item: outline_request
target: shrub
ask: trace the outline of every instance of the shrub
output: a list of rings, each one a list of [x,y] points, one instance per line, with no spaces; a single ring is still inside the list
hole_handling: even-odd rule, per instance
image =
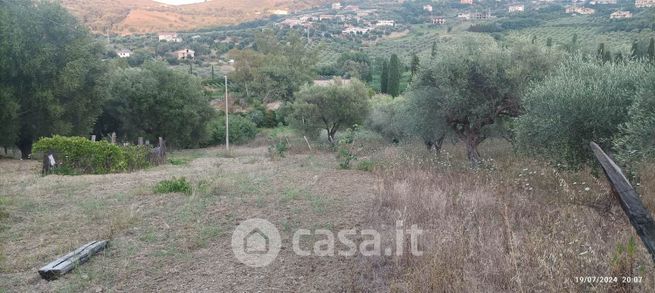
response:
[[[607,151],[612,151],[612,141],[619,133],[620,126],[628,121],[628,112],[637,94],[643,86],[646,70],[644,65],[637,62],[630,62],[618,64],[586,61],[581,58],[576,58],[565,63],[553,74],[532,88],[523,99],[525,114],[517,119],[515,126],[516,140],[520,149],[528,153],[542,156],[552,161],[570,168],[578,168],[595,160],[589,146],[590,141],[594,141]]]
[[[170,180],[165,180],[161,181],[156,185],[154,189],[155,193],[179,193],[190,194],[192,190],[191,185],[184,177],[178,179],[174,178]]]
[[[145,168],[149,166],[148,156],[149,152],[149,148],[144,146],[134,146],[120,147],[105,141],[94,142],[82,137],[66,137],[56,135],[50,138],[42,138],[33,145],[33,152],[41,152],[45,153],[52,151],[55,155],[57,161],[57,165],[54,171],[63,174],[102,174],[128,171]]]
[[[238,115],[230,115],[229,126],[229,133],[230,143],[237,144],[245,143],[255,138],[258,132],[256,124],[249,119]],[[221,116],[213,120],[210,124],[211,142],[214,144],[225,144],[225,117]]]
[[[634,103],[629,109],[628,120],[620,129],[620,133],[614,141],[614,146],[617,152],[617,156],[625,163],[633,163],[648,158],[652,158],[655,153],[655,117],[655,73],[651,73],[650,78],[644,89],[639,92]]]
[[[372,172],[374,168],[374,163],[370,160],[361,160],[357,166],[357,170],[369,172]]]
[[[286,140],[284,139],[279,138],[275,138],[274,140],[274,144],[270,145],[269,144],[268,150],[271,157],[272,158],[280,157],[284,158],[285,157],[288,150],[288,144]]]

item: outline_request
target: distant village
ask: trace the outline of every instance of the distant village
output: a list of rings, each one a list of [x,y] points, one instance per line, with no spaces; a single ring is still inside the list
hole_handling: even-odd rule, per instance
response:
[[[351,40],[356,39],[362,39],[373,41],[395,32],[407,30],[409,26],[401,20],[390,17],[383,5],[397,5],[405,0],[395,0],[376,5],[355,5],[342,2],[334,2],[325,6],[305,11],[291,11],[283,9],[268,11],[274,17],[276,25],[281,28],[318,32],[321,37],[339,38]],[[555,3],[562,5],[563,12],[574,17],[578,15],[594,15],[598,7],[605,5],[619,6],[617,0],[536,0],[521,2],[510,2],[504,5],[505,9],[499,10],[481,9],[484,0],[452,0],[454,5],[455,9],[449,9],[447,14],[431,4],[424,4],[420,13],[426,24],[436,26],[450,26],[465,22],[483,21],[496,18],[496,13],[502,13],[502,16],[518,15],[533,10],[537,10]],[[158,42],[179,43],[175,48],[180,48],[168,52],[168,58],[173,58],[179,60],[195,60],[197,56],[196,51],[186,46],[189,42],[201,37],[200,35],[184,34],[173,32],[160,32],[157,36]],[[633,12],[618,7],[609,14],[608,19],[627,19],[633,17]],[[639,9],[655,7],[655,0],[635,0],[634,8]],[[129,58],[135,53],[128,49],[118,49],[115,54],[120,58]],[[218,61],[210,64],[230,66],[235,62],[221,55]],[[213,40],[214,44],[231,44],[235,41],[231,36]]]

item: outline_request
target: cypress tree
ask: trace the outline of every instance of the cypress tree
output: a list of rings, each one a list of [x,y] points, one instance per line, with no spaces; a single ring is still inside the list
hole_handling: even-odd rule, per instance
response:
[[[612,62],[612,58],[611,53],[609,49],[608,49],[604,51],[603,57],[602,59],[603,63],[610,62]]]
[[[651,38],[647,52],[648,59],[652,62],[655,61],[655,38]]]
[[[552,38],[550,37],[548,38],[547,39],[546,46],[548,47],[552,47]]]
[[[598,49],[597,48],[597,53],[596,55],[597,59],[602,60],[605,56],[605,45],[604,43],[600,43]]]
[[[435,58],[437,53],[437,45],[435,40],[432,45],[431,54],[431,58]]]
[[[214,65],[212,65],[211,68],[211,79],[212,81],[215,80],[215,76]]]
[[[389,77],[388,66],[388,62],[385,60],[382,65],[382,70],[380,78],[380,81],[381,93],[388,93],[388,81]]]
[[[399,59],[396,54],[392,54],[389,62],[388,73],[388,92],[391,96],[396,97],[400,94],[401,65]]]
[[[411,67],[411,75],[410,82],[413,78],[418,72],[420,64],[420,60],[418,56],[415,53],[412,58]]]
[[[638,41],[636,40],[634,40],[632,44],[631,53],[631,57],[634,61],[635,60],[639,59],[639,50]]]

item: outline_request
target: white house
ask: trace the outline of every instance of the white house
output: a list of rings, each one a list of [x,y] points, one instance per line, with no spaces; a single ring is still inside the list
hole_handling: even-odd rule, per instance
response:
[[[439,16],[441,17],[433,17],[432,20],[432,24],[439,25],[445,24],[446,22],[446,21],[445,17]]]
[[[621,19],[632,18],[633,14],[629,11],[624,11],[620,10],[615,12],[614,12],[610,15],[610,19]]]
[[[508,9],[509,12],[512,13],[520,12],[524,12],[525,8],[526,7],[522,4],[519,4],[515,5],[510,5]]]
[[[193,59],[195,58],[195,51],[190,49],[183,49],[174,52],[175,56],[180,60]]]
[[[395,21],[393,20],[378,20],[376,24],[377,27],[386,26],[393,26],[395,25]]]
[[[345,28],[342,32],[342,34],[365,34],[367,33],[372,29],[368,28],[350,27],[349,27],[347,28]]]
[[[339,10],[343,7],[342,6],[340,2],[335,2],[337,3],[333,3],[331,6],[332,9],[335,10]]]
[[[288,10],[274,10],[270,12],[274,15],[287,15],[289,14]]]
[[[169,32],[165,32],[167,33],[160,33],[159,36],[159,41],[174,42],[180,42],[183,40],[179,37],[178,37],[177,33]]]
[[[424,11],[433,12],[433,6],[429,4],[425,5],[424,4],[423,9]]]
[[[124,49],[122,50],[117,51],[117,54],[119,58],[128,58],[130,57],[132,52],[129,50]]]
[[[565,12],[568,14],[573,14],[590,15],[595,13],[595,10],[590,8],[576,6],[574,5],[572,6],[568,6],[565,8]]]
[[[650,7],[655,7],[655,0],[635,0],[635,7],[639,8]]]

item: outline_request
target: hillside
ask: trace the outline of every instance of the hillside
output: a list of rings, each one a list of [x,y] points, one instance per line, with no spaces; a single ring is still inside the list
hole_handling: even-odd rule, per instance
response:
[[[227,25],[269,16],[276,10],[283,10],[292,11],[304,9],[323,4],[327,0],[209,0],[203,3],[175,6],[147,0],[61,0],[62,4],[66,7],[93,31],[97,33],[105,33],[109,31],[119,34],[126,34],[145,33],[163,31],[179,31],[221,25]]]

